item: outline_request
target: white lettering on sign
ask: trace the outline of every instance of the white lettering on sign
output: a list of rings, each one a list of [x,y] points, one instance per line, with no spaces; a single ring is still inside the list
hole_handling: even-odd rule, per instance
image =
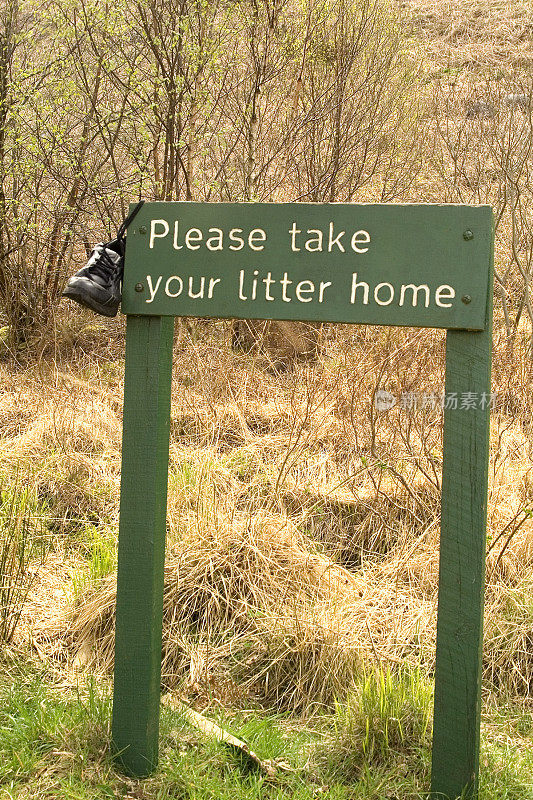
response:
[[[345,231],[340,231],[334,238],[334,223],[330,222],[329,228],[329,232],[328,251],[331,252],[335,244],[341,252],[346,252],[340,240],[345,235]]]
[[[255,228],[244,234],[243,228],[233,228],[226,233],[223,228],[213,227],[209,228],[204,235],[202,228],[194,227],[180,230],[180,219],[173,222],[171,239],[173,249],[178,251],[185,249],[196,251],[203,247],[212,252],[223,251],[226,245],[232,251],[240,251],[247,245],[250,250],[257,252],[264,250],[267,239],[267,233],[261,228]],[[153,249],[157,240],[164,239],[170,236],[170,223],[163,219],[152,219],[150,225],[149,249]]]
[[[229,245],[229,249],[236,251],[241,250],[244,246],[244,239],[236,234],[244,232],[239,228],[234,228],[229,233],[229,238],[234,244]]]
[[[301,237],[302,230],[298,228],[296,222],[293,222],[289,230],[290,240],[290,244],[292,252],[300,252],[302,243],[306,251],[311,253],[318,252],[324,252],[324,240],[326,235],[327,243],[327,252],[347,252],[344,243],[345,230],[336,231],[334,222],[330,222],[326,234],[320,229],[309,228],[304,235],[306,238]],[[364,230],[358,230],[351,235],[349,248],[355,252],[361,254],[365,253],[369,250],[369,246],[361,246],[370,244],[371,238],[369,232]]]
[[[265,231],[261,229],[255,229],[250,232],[248,239],[248,244],[250,248],[256,251],[260,251],[264,249],[264,244],[261,244],[261,242],[265,242],[267,237]]]
[[[214,294],[215,286],[221,283],[221,278],[217,278],[202,276],[190,276],[184,280],[180,275],[172,275],[166,279],[163,292],[166,296],[174,299],[180,297],[186,288],[186,295],[192,299],[212,299]],[[151,275],[147,275],[146,278],[149,293],[149,297],[144,301],[148,304],[152,303],[161,285],[163,276],[158,276],[154,286],[154,281]]]
[[[452,286],[448,285],[440,285],[435,294],[435,301],[437,306],[448,308],[452,306],[452,303],[445,303],[441,301],[445,298],[446,300],[455,298],[455,291]]]
[[[152,279],[150,275],[147,275],[147,281],[150,294],[150,299],[146,299],[146,303],[152,303],[154,299],[156,293],[162,280],[162,276],[159,276],[154,289],[152,282]]]
[[[425,292],[425,307],[429,307],[430,293],[429,286],[424,284],[417,286],[413,284],[406,285],[402,285],[400,292],[400,297],[399,304],[400,306],[404,304],[406,290],[412,290],[412,306],[415,307],[418,302],[418,294],[421,289]]]
[[[297,280],[285,269],[279,278],[273,278],[272,270],[262,274],[259,269],[248,270],[240,269],[234,286],[236,295],[241,302],[258,301],[293,303],[315,303],[322,304],[328,300],[328,290],[334,285],[334,281],[319,281],[307,279]],[[382,307],[394,305],[401,307],[429,308],[432,300],[435,306],[443,308],[451,308],[456,294],[455,289],[447,284],[440,285],[433,290],[426,284],[403,283],[398,285],[388,282],[381,282],[374,284],[364,280],[360,280],[357,271],[351,274],[351,287],[345,286],[342,290],[348,292],[350,305],[366,305],[375,304]],[[217,287],[223,283],[223,277],[196,275],[176,275],[166,277],[163,285],[163,276],[146,275],[148,295],[144,303],[151,304],[159,293],[169,298],[187,297],[193,300],[213,300]]]
[[[322,252],[323,246],[323,234],[321,230],[317,229],[308,229],[307,234],[313,234],[313,236],[309,237],[305,243],[305,247],[308,252]]]
[[[208,233],[214,234],[207,239],[206,244],[207,249],[212,251],[223,250],[223,231],[218,228],[210,228]]]
[[[172,222],[162,219],[152,219],[150,225],[149,248],[153,250],[158,240],[170,238],[173,249],[179,251],[185,249],[195,251],[203,247],[212,252],[222,251],[226,248],[233,251],[238,251],[247,248],[256,252],[264,251],[267,244],[267,232],[261,228],[256,228],[246,231],[242,228],[236,227],[226,231],[219,227],[210,227],[205,232],[199,227],[183,227],[179,219]],[[294,221],[289,229],[290,245],[291,252],[299,252],[303,249],[309,253],[345,253],[351,251],[360,254],[368,252],[371,241],[370,233],[365,230],[357,230],[352,233],[337,229],[334,222],[329,222],[325,230],[318,228],[309,228],[304,231]]]
[[[175,275],[168,278],[165,285],[165,294],[172,298],[179,297],[183,290],[183,281],[180,276]],[[175,291],[171,291],[170,288],[173,283],[176,283],[178,287]]]
[[[148,245],[151,250],[165,240],[166,251],[196,252],[206,250],[214,254],[225,250],[238,253],[240,261],[231,275],[195,275],[186,274],[146,276],[147,294],[144,302],[151,305],[157,297],[163,296],[175,300],[179,298],[200,301],[219,299],[231,300],[231,296],[243,303],[276,303],[287,306],[337,303],[340,295],[353,306],[399,307],[409,309],[452,308],[457,294],[456,289],[447,283],[435,287],[423,282],[396,283],[393,278],[394,270],[387,270],[387,280],[380,280],[380,276],[371,273],[368,266],[357,271],[333,275],[327,263],[328,254],[355,259],[363,265],[367,259],[360,258],[373,246],[370,232],[354,225],[352,229],[329,220],[325,221],[318,227],[307,227],[303,222],[289,221],[287,244],[288,253],[300,253],[299,258],[313,258],[314,253],[322,253],[325,261],[318,270],[314,262],[312,275],[306,275],[300,266],[297,274],[281,266],[279,270],[261,270],[260,264],[241,269],[243,254],[248,253],[260,259],[263,252],[268,249],[268,232],[261,227],[212,227],[190,226],[181,220],[151,219]],[[327,275],[331,280],[318,280],[323,275]],[[223,291],[216,291],[223,286]]]
[[[362,248],[358,245],[365,244],[370,244],[370,236],[368,232],[364,230],[360,230],[353,234],[351,241],[351,247],[355,252],[360,253],[365,253],[370,249],[367,247]]]
[[[315,283],[309,280],[303,280],[295,283],[285,270],[280,280],[274,280],[270,271],[265,278],[259,279],[259,271],[254,269],[251,280],[247,278],[246,270],[240,270],[238,281],[238,298],[242,301],[254,300],[258,299],[258,289],[260,290],[259,297],[268,301],[281,300],[286,303],[290,303],[296,300],[303,303],[309,303],[316,299],[321,304],[324,300],[325,290],[333,284],[329,281],[319,281],[318,292]],[[264,290],[260,287],[260,283],[264,284]],[[290,288],[294,285],[294,291]],[[276,289],[271,288],[276,285]]]
[[[384,282],[376,285],[373,290],[373,298],[378,305],[385,306],[392,304],[398,296],[397,306],[406,306],[406,300],[410,299],[412,307],[422,306],[429,308],[431,291],[427,284],[401,284],[398,291],[391,283]],[[352,276],[350,303],[354,305],[358,302],[364,305],[369,305],[370,285],[365,281],[358,281],[358,273],[354,272]],[[434,293],[434,303],[440,307],[451,307],[453,303],[445,303],[441,301],[455,298],[455,290],[450,286],[445,284],[437,287]]]
[[[151,220],[150,234],[150,238],[149,247],[153,249],[154,243],[155,238],[163,238],[167,236],[169,231],[169,226],[166,220],[162,219],[157,220]],[[157,227],[161,227],[163,232],[161,233],[157,233]]]
[[[195,292],[195,278],[191,275],[188,280],[188,288],[187,295],[192,299],[204,299],[205,295],[209,299],[213,299],[214,287],[222,281],[220,279],[209,278],[207,286],[207,296],[205,292],[206,282],[206,276],[200,276],[198,289]],[[181,276],[173,275],[166,280],[164,292],[169,298],[177,298],[182,294],[184,287],[184,282]],[[161,281],[161,276],[157,281],[155,289],[153,289],[151,276],[147,276],[147,282],[149,285],[150,299],[145,302],[152,303]]]
[[[391,283],[384,282],[377,285],[374,290],[374,299],[377,304],[383,306],[390,305],[394,298],[394,288]],[[380,291],[385,288],[385,291]]]

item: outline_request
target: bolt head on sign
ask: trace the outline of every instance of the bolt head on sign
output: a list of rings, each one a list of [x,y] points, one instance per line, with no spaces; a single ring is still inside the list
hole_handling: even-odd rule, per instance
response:
[[[133,315],[216,317],[317,321],[481,330],[486,327],[493,220],[490,206],[433,205],[313,204],[146,202],[128,232],[124,275],[122,312]]]

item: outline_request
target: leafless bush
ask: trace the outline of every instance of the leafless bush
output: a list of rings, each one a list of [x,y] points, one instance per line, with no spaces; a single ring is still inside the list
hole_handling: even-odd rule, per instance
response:
[[[524,318],[528,320],[529,336],[533,319],[530,284],[533,273],[533,203],[533,120],[531,104],[523,99],[531,97],[533,86],[531,82],[504,84],[490,81],[470,91],[470,97],[445,85],[436,96],[435,128],[437,137],[436,162],[443,188],[443,200],[451,202],[492,204],[495,212],[496,240],[496,262],[495,277],[500,316],[505,327],[508,347],[512,348]],[[494,112],[486,115],[486,107]]]

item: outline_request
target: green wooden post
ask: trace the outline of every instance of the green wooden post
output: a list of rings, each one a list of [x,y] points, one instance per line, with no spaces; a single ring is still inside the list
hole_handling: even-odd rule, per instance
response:
[[[173,329],[173,317],[127,316],[127,326],[118,570],[113,717],[112,735],[114,752],[123,769],[130,774],[141,777],[151,773],[157,764],[160,690],[162,617],[166,520]]]
[[[446,395],[449,405],[444,414],[444,449],[435,693],[432,775],[432,797],[452,798],[476,796],[479,761],[482,641],[489,445],[489,409],[492,331],[489,322],[484,332],[448,331],[446,355]],[[463,393],[476,392],[476,408],[461,408]],[[453,407],[453,392],[458,396],[457,408]],[[479,404],[482,394],[487,402]]]

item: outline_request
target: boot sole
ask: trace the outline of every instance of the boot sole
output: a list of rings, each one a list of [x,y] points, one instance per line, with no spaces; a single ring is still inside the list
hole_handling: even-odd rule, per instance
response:
[[[67,286],[62,293],[62,297],[73,300],[80,305],[93,311],[101,315],[111,318],[117,315],[119,304],[114,305],[112,306],[101,303],[96,299],[88,295],[82,290]]]

